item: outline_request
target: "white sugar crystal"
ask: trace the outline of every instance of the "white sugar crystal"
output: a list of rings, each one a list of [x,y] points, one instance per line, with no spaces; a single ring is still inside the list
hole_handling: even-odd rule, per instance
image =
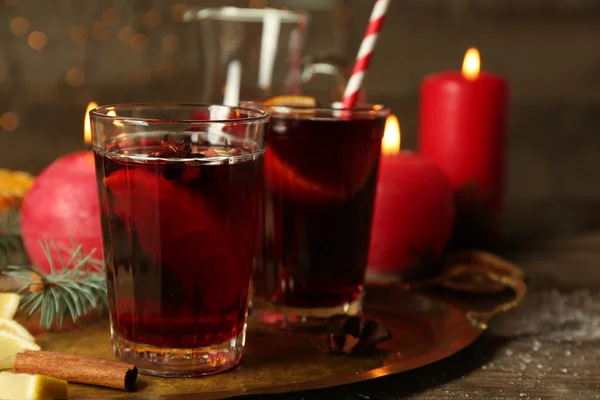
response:
[[[594,293],[586,289],[581,289],[570,292],[562,292],[555,289],[549,290],[540,290],[529,293],[521,307],[492,321],[490,332],[501,336],[510,337],[525,335],[535,335],[538,339],[560,342],[575,342],[592,341],[600,339],[600,294]],[[541,341],[535,340],[531,348],[536,351],[542,347]]]

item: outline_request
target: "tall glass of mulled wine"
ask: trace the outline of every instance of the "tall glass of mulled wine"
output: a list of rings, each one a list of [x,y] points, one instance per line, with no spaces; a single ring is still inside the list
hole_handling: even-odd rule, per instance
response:
[[[240,361],[244,346],[251,271],[258,258],[263,194],[263,158],[265,147],[264,134],[269,115],[260,110],[207,105],[149,103],[103,106],[90,112],[101,213],[104,254],[106,264],[113,350],[119,359],[136,365],[142,373],[163,376],[191,376],[215,373],[231,368]]]
[[[381,106],[347,109],[277,106],[260,104],[259,107],[271,114],[264,164],[266,189],[263,260],[255,269],[253,279],[252,314],[264,322],[289,327],[321,325],[333,314],[355,315],[361,312],[375,189],[381,146],[385,123],[389,110]]]

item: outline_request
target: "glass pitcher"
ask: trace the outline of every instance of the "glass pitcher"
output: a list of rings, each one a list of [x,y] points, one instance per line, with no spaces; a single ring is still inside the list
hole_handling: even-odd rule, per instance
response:
[[[190,9],[185,13],[184,22],[197,22],[197,32],[201,49],[199,53],[203,67],[202,90],[200,98],[202,102],[238,105],[241,100],[262,101],[277,95],[294,95],[307,94],[317,98],[317,100],[329,103],[340,100],[346,81],[343,61],[330,56],[308,57],[303,56],[303,42],[309,18],[308,12],[283,10],[269,8],[259,9],[228,7],[220,8]],[[304,93],[302,87],[318,75],[324,75],[331,79],[331,84],[319,85],[321,90]]]

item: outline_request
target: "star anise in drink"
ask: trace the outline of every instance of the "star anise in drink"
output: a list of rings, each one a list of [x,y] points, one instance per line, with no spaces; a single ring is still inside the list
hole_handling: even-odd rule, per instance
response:
[[[204,157],[203,154],[193,154],[191,143],[186,142],[178,144],[168,140],[162,140],[160,145],[160,149],[156,151],[148,153],[148,156],[152,157],[167,158],[186,158],[192,156],[192,154],[196,157]]]

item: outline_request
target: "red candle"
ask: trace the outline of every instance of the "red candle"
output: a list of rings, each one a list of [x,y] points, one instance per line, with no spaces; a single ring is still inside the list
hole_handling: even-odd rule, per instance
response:
[[[491,73],[481,72],[479,54],[476,49],[469,49],[465,56],[462,71],[450,71],[428,76],[423,82],[421,90],[419,130],[419,153],[434,162],[446,176],[457,194],[459,213],[467,208],[466,212],[482,213],[493,216],[498,215],[503,210],[506,154],[506,122],[508,85],[504,79]]]
[[[370,281],[385,280],[392,278],[411,278],[429,275],[438,258],[445,247],[452,231],[454,220],[454,201],[452,191],[445,177],[432,162],[412,152],[400,151],[400,131],[396,117],[392,115],[388,119],[383,140],[374,210],[368,266],[368,277]]]

